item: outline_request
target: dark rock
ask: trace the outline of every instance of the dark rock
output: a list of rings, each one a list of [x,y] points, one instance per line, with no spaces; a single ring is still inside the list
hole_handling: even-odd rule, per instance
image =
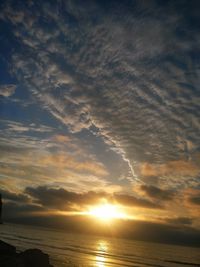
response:
[[[34,267],[50,267],[49,258],[48,254],[43,253],[41,250],[37,249],[29,249],[19,254],[19,257],[21,260],[25,265],[25,266]]]
[[[20,253],[16,253],[16,249],[14,246],[7,244],[7,243],[0,240],[0,266],[3,267],[53,267],[49,262],[49,258],[48,254],[43,253],[41,250],[37,249],[32,249],[24,250],[26,251]]]
[[[1,240],[0,241],[0,255],[14,255],[16,252],[16,248],[13,246]]]
[[[4,223],[2,221],[2,207],[3,203],[2,202],[2,197],[0,193],[0,224]]]

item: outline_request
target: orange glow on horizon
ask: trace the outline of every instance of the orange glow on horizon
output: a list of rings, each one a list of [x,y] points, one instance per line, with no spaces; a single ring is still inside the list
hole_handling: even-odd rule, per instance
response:
[[[116,220],[135,220],[136,216],[132,214],[132,212],[121,205],[108,203],[107,200],[104,199],[103,203],[96,204],[85,207],[86,209],[81,210],[67,211],[63,211],[59,210],[55,211],[52,211],[52,214],[62,215],[67,216],[84,216],[107,223],[115,222],[113,221]],[[48,214],[51,214],[51,212],[48,211]]]

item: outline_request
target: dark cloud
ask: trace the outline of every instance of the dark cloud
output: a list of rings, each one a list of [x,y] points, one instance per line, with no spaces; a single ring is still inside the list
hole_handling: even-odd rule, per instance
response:
[[[19,202],[26,202],[30,199],[29,198],[27,195],[20,193],[16,194],[18,193],[11,192],[6,190],[0,189],[0,194],[1,194],[3,199],[8,200]]]
[[[151,197],[151,198],[163,201],[168,201],[172,200],[175,196],[175,192],[171,191],[172,190],[167,190],[161,189],[157,187],[153,186],[142,185],[141,188],[141,190],[145,192],[147,196]]]
[[[146,199],[133,197],[135,196],[120,194],[110,194],[103,192],[94,192],[90,191],[85,193],[81,193],[71,192],[66,190],[62,188],[49,188],[45,186],[40,186],[35,188],[31,187],[26,187],[25,193],[33,197],[35,202],[40,204],[44,206],[58,209],[71,210],[72,205],[77,205],[81,207],[85,205],[94,205],[98,203],[101,203],[104,198],[110,202],[116,202],[123,205],[133,207],[139,207],[156,209],[163,208],[161,205],[157,204]]]
[[[46,207],[50,207],[60,209],[71,210],[70,205],[71,207],[74,203],[80,206],[88,204],[93,204],[99,200],[100,199],[107,196],[107,194],[105,193],[101,193],[89,192],[84,194],[80,194],[75,192],[68,191],[62,188],[49,188],[45,186],[40,186],[35,188],[29,187],[25,188],[25,192],[35,199],[35,202],[39,203]]]
[[[2,215],[3,221],[6,220],[4,221],[10,220],[14,222],[15,218],[19,218],[28,217],[32,218],[32,216],[37,216],[37,214],[45,211],[46,210],[42,207],[38,205],[32,204],[22,204],[10,201],[6,201],[8,202],[3,203],[3,210]],[[23,223],[23,219],[21,219],[21,223]]]
[[[171,224],[180,225],[192,225],[193,221],[193,219],[188,217],[180,217],[176,218],[168,218],[164,219],[164,221]]]
[[[146,208],[158,209],[162,209],[163,207],[162,205],[153,202],[143,198],[139,198],[129,195],[115,194],[114,197],[117,202],[123,205],[128,206],[136,206]]]
[[[189,198],[189,202],[196,205],[200,205],[200,196],[193,196]]]

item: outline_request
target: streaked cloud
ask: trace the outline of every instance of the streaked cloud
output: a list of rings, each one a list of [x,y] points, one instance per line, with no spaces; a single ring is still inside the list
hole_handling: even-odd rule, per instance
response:
[[[71,141],[69,137],[65,135],[55,135],[53,138],[54,140],[60,143],[67,143]]]
[[[146,176],[162,176],[166,175],[185,176],[198,176],[200,172],[200,167],[195,162],[182,160],[177,160],[179,161],[172,161],[168,162],[165,164],[156,164],[158,165],[147,163],[143,163],[140,168],[140,171],[141,175]]]
[[[104,176],[108,174],[106,170],[103,166],[102,164],[96,162],[86,161],[79,162],[74,158],[66,153],[56,153],[47,155],[41,156],[39,156],[38,160],[35,161],[35,165],[46,166],[56,167],[62,169],[68,168],[80,172],[87,172],[92,173],[96,175]]]
[[[19,122],[6,120],[0,120],[1,123],[3,128],[4,133],[6,132],[10,134],[13,132],[21,132],[21,133],[30,131],[31,132],[51,132],[55,129],[54,128],[44,125],[39,125],[32,123],[27,124]]]

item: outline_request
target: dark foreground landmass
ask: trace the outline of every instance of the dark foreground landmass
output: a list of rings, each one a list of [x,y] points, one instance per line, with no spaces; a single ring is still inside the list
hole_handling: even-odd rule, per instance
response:
[[[49,262],[49,258],[48,254],[43,253],[41,250],[37,249],[28,249],[23,252],[21,252],[17,253],[15,247],[5,242],[0,240],[0,266],[3,267],[53,267]]]

